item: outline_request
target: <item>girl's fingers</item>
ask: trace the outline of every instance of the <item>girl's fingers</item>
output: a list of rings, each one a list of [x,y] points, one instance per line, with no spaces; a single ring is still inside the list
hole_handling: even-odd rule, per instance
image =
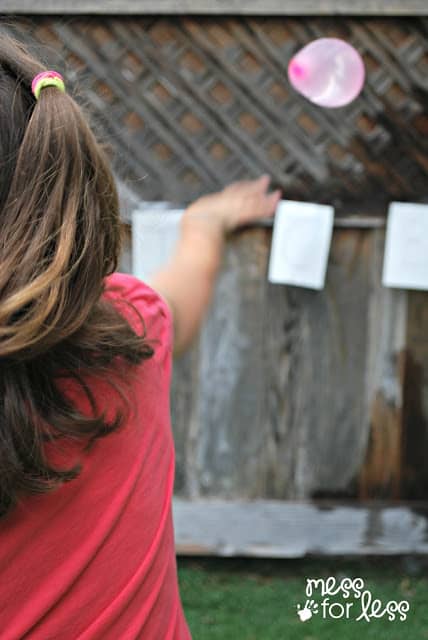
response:
[[[281,190],[277,190],[267,196],[268,202],[268,204],[266,216],[269,217],[273,216],[275,212],[282,195]]]
[[[270,175],[264,174],[258,178],[249,181],[245,181],[239,182],[234,184],[241,188],[243,190],[254,193],[255,192],[259,192],[263,193],[263,192],[267,191],[269,185],[271,180]]]
[[[272,193],[271,196],[272,198],[278,202],[281,200],[282,195],[282,191],[279,189],[278,189]]]
[[[223,191],[230,193],[246,192],[257,193],[265,193],[267,190],[271,181],[271,177],[267,174],[262,174],[259,178],[251,180],[245,181],[237,181],[230,184],[225,187]]]
[[[254,181],[253,182],[254,186],[258,189],[267,190],[271,180],[270,176],[266,174],[264,174]]]

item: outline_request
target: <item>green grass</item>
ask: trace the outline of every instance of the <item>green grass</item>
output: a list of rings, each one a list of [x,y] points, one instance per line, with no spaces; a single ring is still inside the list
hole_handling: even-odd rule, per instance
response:
[[[428,573],[426,560],[402,559],[375,559],[363,561],[343,560],[309,561],[262,561],[242,559],[204,559],[198,560],[178,559],[181,598],[188,623],[194,640],[314,640],[428,640]],[[349,620],[324,618],[321,612],[302,624],[296,613],[297,604],[303,605],[305,601],[306,578],[335,576],[339,581],[344,577],[363,578],[366,588],[385,605],[389,601],[409,600],[410,608],[405,621],[388,621],[387,616],[367,622],[354,620],[361,611],[360,602],[351,597],[347,600],[338,595],[330,597],[330,601],[355,603],[349,612],[357,611]],[[313,599],[320,604],[322,597],[318,592]]]

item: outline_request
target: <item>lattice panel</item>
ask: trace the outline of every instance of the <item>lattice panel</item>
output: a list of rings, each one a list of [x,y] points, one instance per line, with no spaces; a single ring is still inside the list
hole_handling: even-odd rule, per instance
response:
[[[95,124],[114,147],[116,172],[145,200],[157,199],[186,202],[205,192],[215,190],[234,180],[269,173],[287,197],[333,203],[338,209],[380,213],[391,199],[428,200],[428,21],[424,19],[373,19],[205,18],[183,17],[159,18],[126,17],[73,19],[38,18],[17,21],[11,29],[21,37],[32,37],[49,46],[47,58],[65,73],[93,114]],[[363,93],[352,105],[335,111],[315,107],[292,90],[285,75],[288,61],[297,50],[312,39],[324,36],[343,37],[362,52],[369,75]]]

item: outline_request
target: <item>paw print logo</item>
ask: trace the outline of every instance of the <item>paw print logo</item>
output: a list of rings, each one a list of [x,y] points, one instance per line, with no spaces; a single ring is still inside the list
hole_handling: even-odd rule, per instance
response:
[[[302,622],[308,621],[313,615],[318,613],[318,604],[315,603],[314,600],[307,600],[304,607],[301,609],[301,605],[297,605],[297,614]]]

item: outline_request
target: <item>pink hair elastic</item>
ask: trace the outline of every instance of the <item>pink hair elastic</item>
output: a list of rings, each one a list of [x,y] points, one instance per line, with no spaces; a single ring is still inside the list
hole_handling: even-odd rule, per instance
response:
[[[32,92],[38,101],[40,93],[44,87],[51,86],[55,86],[63,92],[65,92],[65,86],[63,78],[58,72],[51,70],[47,70],[49,71],[44,71],[36,75],[33,80],[31,86]]]

